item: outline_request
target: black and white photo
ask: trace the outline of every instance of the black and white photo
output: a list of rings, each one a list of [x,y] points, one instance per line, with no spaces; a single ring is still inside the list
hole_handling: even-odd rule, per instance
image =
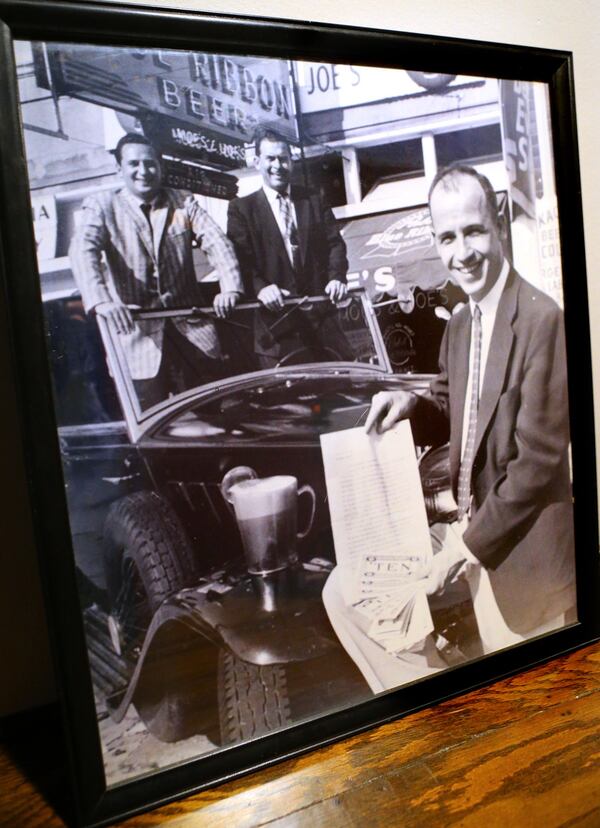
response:
[[[574,436],[573,360],[569,324],[569,271],[561,250],[564,223],[551,83],[464,68],[450,52],[444,67],[425,49],[421,63],[360,58],[323,60],[324,53],[256,49],[240,40],[225,48],[200,29],[194,45],[124,38],[14,37],[14,65],[37,268],[31,275],[39,301],[55,438],[67,539],[59,565],[72,572],[93,724],[106,791],[154,779],[198,760],[222,769],[252,743],[311,730],[360,708],[383,720],[404,687],[410,708],[455,687],[497,656],[509,671],[511,654],[552,651],[552,637],[590,623],[581,589],[583,552],[575,489],[581,453]]]

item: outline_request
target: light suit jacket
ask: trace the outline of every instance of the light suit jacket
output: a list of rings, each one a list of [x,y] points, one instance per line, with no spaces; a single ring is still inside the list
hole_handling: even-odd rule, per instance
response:
[[[574,606],[574,549],[571,492],[568,454],[569,440],[568,398],[563,317],[558,305],[511,270],[498,307],[486,366],[479,408],[471,488],[473,495],[470,523],[463,536],[468,548],[488,570],[496,599],[508,627],[522,634]],[[411,420],[416,441],[421,444],[450,442],[451,477],[455,495],[457,489],[471,330],[471,317],[468,305],[449,321],[440,350],[440,372],[426,397],[419,399]]]
[[[200,304],[192,256],[192,241],[196,239],[219,274],[221,290],[242,292],[240,273],[233,247],[221,230],[189,193],[163,188],[155,200],[153,225],[154,243],[150,226],[137,201],[127,190],[100,193],[86,199],[82,206],[82,215],[72,240],[69,253],[73,274],[88,312],[101,303],[118,299],[125,304],[138,305],[145,309],[168,307],[192,307]],[[137,323],[134,333],[120,336],[132,378],[145,379],[157,375],[161,359],[164,324],[161,320],[144,320]],[[215,325],[209,320],[187,321],[175,320],[176,327],[187,339],[212,359],[221,356]]]

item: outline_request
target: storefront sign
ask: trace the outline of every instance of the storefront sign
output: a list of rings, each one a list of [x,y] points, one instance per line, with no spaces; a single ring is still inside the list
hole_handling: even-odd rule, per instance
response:
[[[125,50],[108,47],[47,44],[48,55],[54,89],[60,95],[68,95],[134,114],[152,113],[174,119],[187,125],[188,136],[181,139],[204,144],[203,136],[219,136],[223,142],[237,147],[251,140],[257,124],[272,125],[292,141],[298,138],[288,61],[212,54],[201,52],[137,49]],[[37,83],[44,84],[44,77],[39,77]]]
[[[220,168],[235,169],[245,166],[245,154],[244,141],[226,137],[213,130],[158,113],[150,112],[140,118],[144,133],[163,154],[185,158]]]
[[[350,221],[343,232],[347,247],[350,266],[348,281],[351,286],[364,286],[371,294],[386,293],[393,295],[404,294],[406,285],[418,286],[424,290],[438,287],[447,280],[448,275],[437,254],[433,242],[429,212],[425,207],[388,214],[368,216]]]
[[[54,258],[56,254],[57,238],[57,213],[55,197],[51,195],[31,197],[34,230],[37,252],[38,261],[46,260]]]
[[[449,280],[449,275],[436,252],[431,232],[431,224],[428,207],[417,207],[411,209],[353,219],[343,228],[342,234],[346,243],[349,263],[348,283],[350,288],[363,287],[375,304],[375,309],[391,364],[395,371],[432,373],[437,371],[440,342],[448,319],[455,308],[465,301],[464,293]],[[388,297],[394,297],[398,301],[390,301]]]
[[[193,165],[170,159],[163,159],[161,163],[163,184],[168,187],[186,190],[209,197],[231,200],[237,195],[238,181],[236,177],[231,175],[201,168]]]
[[[537,219],[537,225],[539,245],[539,261],[540,265],[539,274],[540,278],[539,287],[551,296],[561,307],[563,306],[562,273],[559,218],[556,196],[543,198],[538,204]]]
[[[407,72],[390,69],[342,64],[295,62],[301,112],[306,113],[368,103],[385,99],[422,94],[426,91],[442,92],[448,87],[456,82],[456,76],[417,72]],[[474,80],[462,78],[462,82]]]

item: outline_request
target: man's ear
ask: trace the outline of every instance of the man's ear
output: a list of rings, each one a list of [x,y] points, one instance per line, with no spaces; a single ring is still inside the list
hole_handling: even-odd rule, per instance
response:
[[[507,226],[506,218],[504,214],[498,212],[496,219],[496,223],[498,228],[498,232],[500,237],[502,241],[506,241],[508,237]]]
[[[259,155],[255,155],[253,160],[254,166],[257,169],[259,169],[260,157]]]

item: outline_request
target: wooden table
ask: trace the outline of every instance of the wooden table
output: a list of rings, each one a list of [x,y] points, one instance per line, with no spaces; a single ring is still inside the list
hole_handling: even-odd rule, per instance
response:
[[[524,673],[349,739],[121,823],[124,827],[165,825],[171,828],[246,828],[268,824],[272,828],[325,828],[376,826],[453,826],[485,828],[524,826],[596,828],[600,825],[600,644],[595,644]],[[0,752],[0,825],[14,828],[64,825],[57,813],[64,810],[64,763],[58,724],[52,709],[21,719],[16,729],[5,725]]]

